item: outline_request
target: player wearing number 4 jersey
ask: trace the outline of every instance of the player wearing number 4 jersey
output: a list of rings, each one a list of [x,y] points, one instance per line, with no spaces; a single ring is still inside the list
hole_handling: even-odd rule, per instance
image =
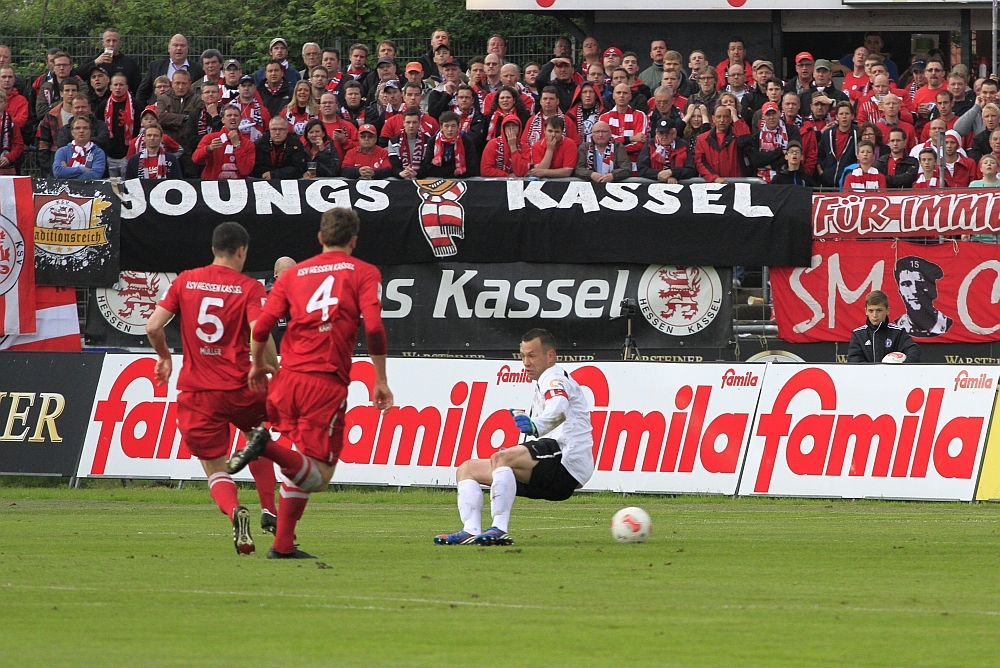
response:
[[[281,469],[282,479],[276,538],[267,558],[313,558],[294,546],[294,530],[312,493],[326,488],[332,476],[344,442],[344,421],[353,350],[363,315],[368,349],[376,372],[372,401],[380,410],[388,410],[394,401],[386,379],[386,339],[378,291],[382,279],[376,267],[352,257],[360,224],[356,213],[348,209],[332,209],[322,214],[319,238],[324,252],[287,270],[276,280],[253,335],[251,369],[248,376],[251,389],[267,389],[268,375],[276,370],[264,361],[264,345],[268,333],[281,317],[291,317],[282,340],[281,366],[268,389],[267,414],[274,429],[289,437],[297,450],[291,450],[270,442],[267,430],[256,429],[245,447],[235,453],[227,465],[230,473],[237,471],[261,454],[275,461]]]
[[[475,544],[486,546],[513,544],[507,529],[515,496],[556,501],[566,500],[590,479],[594,469],[592,430],[588,403],[579,385],[569,374],[556,364],[555,338],[545,329],[532,329],[521,338],[520,351],[525,371],[536,384],[530,414],[511,411],[518,429],[529,436],[542,437],[494,454],[489,460],[467,460],[457,470],[458,508],[464,525],[461,531],[435,536],[434,541],[438,545]],[[490,485],[492,526],[484,532],[480,530],[484,500],[480,485]]]
[[[220,224],[214,231],[212,242],[214,264],[180,273],[172,283],[147,323],[147,337],[159,356],[154,372],[161,383],[167,383],[172,373],[172,360],[163,328],[174,315],[180,316],[184,362],[178,378],[177,421],[186,445],[200,461],[207,476],[211,496],[233,524],[235,545],[238,553],[247,555],[255,550],[249,527],[249,511],[239,503],[236,485],[224,468],[232,441],[231,424],[246,432],[262,423],[266,416],[265,396],[251,391],[245,384],[249,368],[249,337],[266,298],[263,285],[241,273],[247,255],[249,239],[246,229],[234,221]],[[274,507],[275,476],[272,462],[263,460],[260,470],[252,470],[263,505]],[[267,328],[265,335],[270,356],[276,353]]]

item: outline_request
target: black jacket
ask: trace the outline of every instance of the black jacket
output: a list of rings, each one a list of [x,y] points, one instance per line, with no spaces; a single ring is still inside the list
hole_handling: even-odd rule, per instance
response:
[[[147,71],[135,93],[134,100],[137,117],[145,107],[149,104],[152,97],[154,82],[156,78],[167,74],[170,62],[169,58],[152,61],[149,65]],[[191,75],[192,83],[204,78],[204,72],[201,66],[196,62],[199,58],[189,55],[188,60],[189,64],[188,69]],[[155,97],[151,100],[155,104]]]
[[[178,157],[171,153],[165,153],[165,161],[167,169],[166,179],[180,179],[184,178]],[[139,171],[140,155],[137,153],[128,160],[124,173],[124,178],[129,179],[142,178]]]
[[[970,148],[967,152],[968,157],[978,163],[979,159],[983,156],[992,152],[992,148],[989,143],[989,139],[992,132],[987,129],[975,135]]]
[[[291,100],[291,89],[287,81],[283,80],[276,92],[272,93],[267,87],[266,82],[261,82],[257,87],[259,94],[264,105],[269,111],[271,118],[283,115],[284,112]]]
[[[102,117],[98,118],[95,114],[91,114],[90,119],[92,135],[91,140],[95,145],[106,151],[110,142],[110,137],[108,129]],[[55,140],[56,147],[60,148],[72,142],[73,140],[69,125],[64,125],[57,133]]]
[[[814,178],[804,171],[801,165],[799,169],[795,171],[789,171],[786,164],[777,170],[776,176],[772,179],[771,183],[775,185],[796,185],[813,188],[819,185]]]
[[[454,155],[449,159],[443,159],[441,165],[437,166],[432,163],[435,145],[433,141],[428,144],[422,164],[418,174],[418,179],[431,178],[466,178],[479,176],[480,166],[480,157],[471,138],[462,134],[460,138],[464,145],[466,164],[466,171],[459,176],[454,173],[455,166]]]
[[[677,138],[670,150],[670,164],[663,167],[672,171],[672,177],[678,180],[692,179],[698,176],[694,160],[694,153],[682,138]],[[644,144],[637,161],[637,173],[639,177],[657,180],[659,171],[651,166],[650,153],[655,150],[655,139],[650,139]]]
[[[285,142],[285,148],[283,158],[279,164],[275,165],[272,159],[272,147],[269,133],[265,133],[255,141],[256,158],[252,175],[256,177],[262,177],[264,173],[270,172],[270,180],[287,179],[300,179],[306,170],[307,156],[306,152],[300,141],[294,133],[289,132]]]
[[[138,62],[120,52],[112,57],[112,63],[103,65],[110,77],[119,72],[127,76],[129,90],[134,95],[141,83],[142,75]],[[97,57],[103,55],[103,50],[87,60],[73,71],[74,75],[89,82],[89,72]]]
[[[872,327],[868,322],[864,325],[855,329],[852,334],[848,349],[848,363],[869,363],[880,362],[886,354],[893,352],[903,352],[906,356],[905,363],[915,363],[920,361],[920,349],[905,329],[891,323],[886,320],[877,327]]]
[[[850,132],[850,136],[841,156],[838,161],[835,152],[835,140],[834,135],[838,130],[838,125],[823,132],[819,141],[817,164],[821,167],[823,171],[820,177],[821,185],[829,187],[839,186],[839,179],[841,174],[847,166],[857,162],[856,151],[858,140],[858,129],[855,123]]]
[[[311,158],[306,153],[306,162],[316,162],[316,177],[335,177],[340,175],[340,159],[339,154],[332,143],[328,143],[315,157]]]
[[[754,130],[751,135],[753,139],[749,149],[749,156],[752,166],[755,170],[769,168],[777,172],[785,164],[784,151],[782,148],[766,151],[760,149],[760,136],[761,130]],[[801,145],[801,135],[797,127],[791,124],[786,124],[786,131],[789,141],[798,141]]]
[[[919,163],[917,159],[907,155],[896,165],[896,174],[892,176],[888,176],[888,161],[891,154],[887,151],[878,157],[874,165],[878,171],[886,176],[887,187],[892,188],[911,188],[918,177],[919,173]]]

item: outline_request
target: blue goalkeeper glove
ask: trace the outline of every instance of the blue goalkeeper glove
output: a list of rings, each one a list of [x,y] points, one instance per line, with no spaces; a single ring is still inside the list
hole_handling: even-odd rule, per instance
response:
[[[519,430],[521,432],[528,435],[537,435],[537,432],[531,419],[525,413],[515,413],[513,409],[509,409],[512,414],[515,424]]]

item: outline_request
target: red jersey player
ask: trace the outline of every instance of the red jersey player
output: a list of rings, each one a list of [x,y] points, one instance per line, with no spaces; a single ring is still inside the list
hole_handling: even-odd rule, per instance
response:
[[[226,470],[226,460],[231,442],[230,423],[245,432],[262,424],[266,417],[266,405],[263,396],[248,389],[245,381],[249,368],[249,336],[266,298],[263,285],[241,273],[247,254],[249,239],[247,231],[237,222],[225,222],[213,231],[212,248],[215,259],[211,265],[182,272],[172,283],[147,323],[147,336],[159,358],[154,369],[158,380],[167,384],[172,373],[172,357],[166,343],[164,327],[174,315],[180,315],[184,362],[178,380],[177,418],[179,428],[190,451],[198,457],[208,478],[210,494],[233,525],[235,546],[238,553],[247,555],[255,550],[249,527],[249,510],[239,503],[236,484]],[[270,470],[269,489],[267,475],[257,481],[263,503],[269,492],[272,508],[275,483],[273,464],[264,462]],[[265,338],[270,354],[274,356],[274,345],[266,329]]]
[[[276,537],[267,558],[315,558],[294,546],[294,527],[301,517],[311,493],[325,489],[331,479],[344,442],[344,422],[352,357],[358,329],[363,315],[368,349],[377,375],[372,395],[374,406],[385,411],[393,405],[393,397],[386,380],[386,339],[378,291],[382,279],[376,267],[351,257],[360,225],[357,214],[350,209],[336,208],[324,212],[318,237],[324,252],[285,271],[275,283],[255,328],[251,345],[252,363],[248,378],[250,388],[260,391],[268,388],[267,412],[273,428],[289,437],[297,449],[292,450],[270,442],[267,429],[255,429],[245,448],[238,450],[228,462],[227,470],[233,474],[262,454],[280,465],[282,480]],[[281,367],[268,386],[268,374],[277,371],[265,362],[264,354],[268,333],[281,317],[290,317],[282,342]]]

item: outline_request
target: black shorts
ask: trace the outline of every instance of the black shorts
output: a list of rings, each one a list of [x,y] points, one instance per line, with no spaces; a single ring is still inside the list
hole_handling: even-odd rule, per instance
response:
[[[527,447],[533,459],[537,462],[532,471],[530,480],[526,485],[518,480],[516,495],[527,498],[560,501],[568,499],[581,484],[573,477],[561,463],[562,454],[557,441],[544,438],[536,441],[531,441],[521,444]]]

